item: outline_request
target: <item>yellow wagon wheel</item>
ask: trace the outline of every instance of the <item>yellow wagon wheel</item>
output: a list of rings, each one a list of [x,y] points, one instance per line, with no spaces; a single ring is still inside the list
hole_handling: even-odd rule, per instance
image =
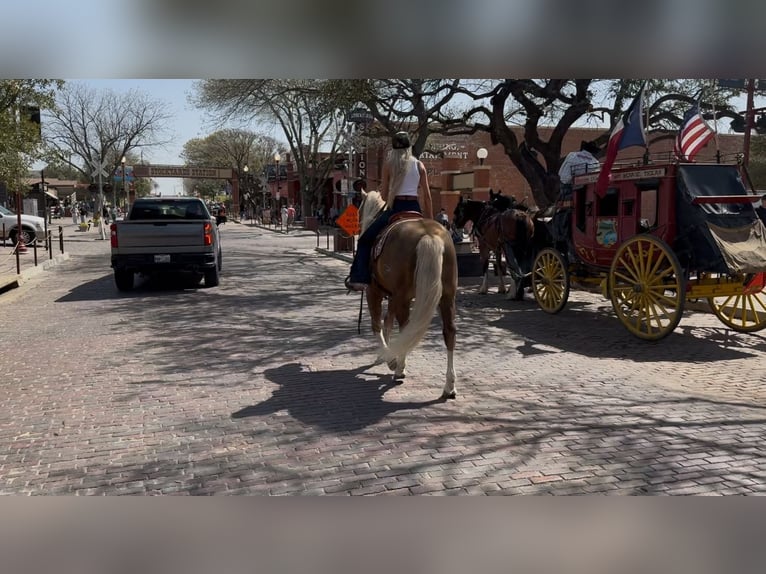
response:
[[[640,338],[653,341],[661,339],[671,333],[679,323],[684,308],[685,296],[682,271],[677,257],[665,242],[651,235],[639,235],[628,240],[620,246],[613,260],[609,276],[612,305],[618,317],[630,332]]]
[[[566,304],[570,290],[570,281],[566,263],[562,255],[556,249],[546,248],[539,252],[534,261],[532,273],[532,287],[535,298],[540,308],[547,313],[555,314],[561,311]]]
[[[741,293],[708,298],[708,302],[712,310],[720,321],[732,329],[739,332],[754,332],[766,328],[766,293],[760,284],[750,285],[744,285]]]

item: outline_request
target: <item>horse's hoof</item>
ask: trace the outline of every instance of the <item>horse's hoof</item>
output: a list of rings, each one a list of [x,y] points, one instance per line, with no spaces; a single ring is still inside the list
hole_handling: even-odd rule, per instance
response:
[[[393,375],[392,380],[395,385],[400,385],[404,383],[405,381],[405,376],[403,375]]]
[[[449,393],[443,393],[441,397],[441,399],[445,400],[456,399],[456,393],[457,392],[453,391]]]

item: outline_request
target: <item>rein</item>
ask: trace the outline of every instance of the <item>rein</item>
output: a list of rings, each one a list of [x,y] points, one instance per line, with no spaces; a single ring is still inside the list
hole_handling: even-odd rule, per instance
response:
[[[364,295],[365,291],[362,291],[361,294],[360,301],[360,305],[358,319],[358,334],[362,335],[361,334],[361,327],[363,308]]]

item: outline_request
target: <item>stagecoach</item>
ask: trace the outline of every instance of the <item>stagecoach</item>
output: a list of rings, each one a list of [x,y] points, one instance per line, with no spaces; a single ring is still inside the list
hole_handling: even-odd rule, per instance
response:
[[[660,163],[613,169],[608,189],[600,195],[596,192],[597,172],[574,177],[571,210],[571,235],[568,240],[540,250],[532,263],[531,285],[537,303],[544,312],[555,314],[565,308],[572,285],[597,288],[609,299],[618,318],[631,333],[645,340],[659,340],[671,333],[680,322],[686,302],[706,301],[721,322],[738,332],[754,332],[766,327],[766,229],[753,209],[758,197],[745,188],[739,166],[730,164]]]

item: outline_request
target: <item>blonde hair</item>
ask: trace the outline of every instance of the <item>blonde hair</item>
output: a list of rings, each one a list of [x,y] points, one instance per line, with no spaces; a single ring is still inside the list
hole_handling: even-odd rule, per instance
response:
[[[403,181],[410,163],[413,157],[412,152],[412,147],[402,149],[394,149],[390,150],[387,159],[389,170],[389,179],[388,196],[386,204],[388,208],[392,208],[395,196],[395,192],[399,189]]]

